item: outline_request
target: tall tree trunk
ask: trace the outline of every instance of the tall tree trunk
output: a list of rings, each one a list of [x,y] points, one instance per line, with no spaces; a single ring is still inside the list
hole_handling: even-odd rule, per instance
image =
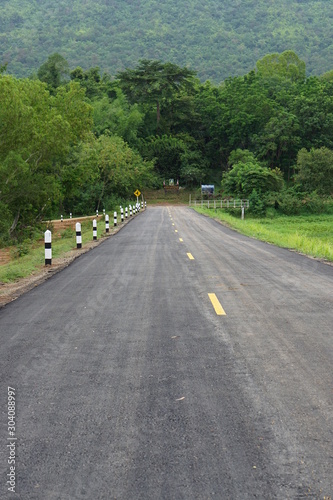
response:
[[[11,227],[10,226],[9,232],[11,236],[12,234],[17,226],[17,225],[19,218],[20,214],[20,210],[19,210],[15,217]]]

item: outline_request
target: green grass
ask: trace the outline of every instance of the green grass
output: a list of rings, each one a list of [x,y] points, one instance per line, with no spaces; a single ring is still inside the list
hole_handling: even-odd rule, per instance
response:
[[[13,258],[8,264],[0,266],[0,282],[6,283],[14,281],[28,276],[44,267],[45,258],[44,247],[44,236],[42,232],[39,241],[31,244],[25,255],[19,256],[15,246],[12,251]],[[66,253],[76,248],[76,237],[75,230],[69,229],[65,229],[52,235],[52,259],[66,256]],[[84,221],[81,226],[83,245],[88,242],[93,240],[92,227],[92,221]],[[98,240],[104,234],[105,228],[104,217],[98,219],[97,228],[97,232]],[[110,229],[113,225],[113,221],[110,216]]]
[[[240,220],[240,215],[237,217],[229,214],[225,211],[220,209],[214,210],[215,209],[196,208],[195,210],[198,212],[220,220],[230,227],[240,232],[245,235],[286,248],[293,249],[301,253],[328,260],[333,262],[333,214],[324,215],[276,216],[272,218],[251,218],[247,213],[244,221]]]
[[[169,191],[165,194],[163,189],[159,189],[157,190],[145,190],[144,197],[148,204],[152,205],[155,204],[165,203],[176,204],[188,204],[189,200],[189,196],[191,193],[193,198],[195,191],[191,191],[186,189],[181,189],[177,192]]]

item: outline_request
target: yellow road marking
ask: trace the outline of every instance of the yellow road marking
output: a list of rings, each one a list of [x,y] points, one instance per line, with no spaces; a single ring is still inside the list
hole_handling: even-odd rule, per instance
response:
[[[178,231],[179,230],[175,230],[176,234]]]
[[[181,238],[178,239],[180,240],[178,241],[183,242],[183,239]]]
[[[226,314],[222,306],[214,293],[208,293],[208,295],[211,301],[217,315],[226,315]]]
[[[172,223],[172,227],[173,226],[176,224]]]
[[[191,253],[187,253],[187,255],[190,260],[194,260],[194,258],[192,254]]]

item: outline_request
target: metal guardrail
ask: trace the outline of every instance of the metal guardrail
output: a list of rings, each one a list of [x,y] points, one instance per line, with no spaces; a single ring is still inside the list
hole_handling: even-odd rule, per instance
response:
[[[231,199],[227,200],[223,199],[217,200],[218,199],[208,200],[191,200],[191,197],[189,200],[189,206],[207,207],[208,209],[225,208],[229,209],[238,208],[244,208],[249,209],[249,199]]]

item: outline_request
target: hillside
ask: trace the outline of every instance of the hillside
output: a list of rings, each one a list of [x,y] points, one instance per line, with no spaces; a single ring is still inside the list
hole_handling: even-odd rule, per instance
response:
[[[306,62],[308,75],[323,73],[333,68],[333,2],[326,0],[210,0],[189,0],[181,2],[175,0],[70,0],[1,0],[0,10],[0,65],[8,61],[8,71],[18,76],[28,76],[34,71],[54,52],[60,52],[68,61],[71,68],[79,65],[85,69],[95,65],[112,74],[126,67],[134,66],[140,58],[158,59],[175,63],[196,70],[201,81],[209,79],[217,83],[229,76],[241,75],[252,69],[258,59],[269,53],[292,49]]]

